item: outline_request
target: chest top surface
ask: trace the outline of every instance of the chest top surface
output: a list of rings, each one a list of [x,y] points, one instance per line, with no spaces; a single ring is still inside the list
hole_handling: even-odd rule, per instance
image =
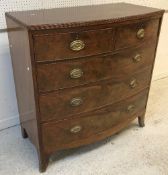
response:
[[[112,4],[97,5],[87,6],[72,7],[60,8],[50,9],[36,10],[26,11],[14,12],[10,12],[6,13],[6,15],[22,25],[28,28],[33,29],[36,27],[36,29],[42,29],[46,27],[50,28],[54,28],[52,26],[64,27],[68,27],[68,25],[73,27],[74,26],[80,23],[80,27],[83,24],[94,24],[111,23],[121,21],[121,22],[127,19],[133,18],[137,19],[142,18],[145,16],[151,16],[157,14],[161,14],[165,11],[159,9],[136,5],[125,3],[116,3]]]

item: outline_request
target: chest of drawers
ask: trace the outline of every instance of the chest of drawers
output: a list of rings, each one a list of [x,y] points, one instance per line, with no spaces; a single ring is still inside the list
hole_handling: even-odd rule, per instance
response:
[[[162,18],[164,11],[157,9],[122,3],[112,4],[66,8],[32,11],[6,13],[6,17],[14,75],[20,118],[22,134],[24,138],[28,137],[37,149],[39,158],[40,170],[45,171],[51,154],[59,150],[76,147],[92,143],[112,135],[128,126],[133,119],[138,118],[139,124],[142,128],[144,125],[144,119],[149,90],[156,51],[160,30]]]

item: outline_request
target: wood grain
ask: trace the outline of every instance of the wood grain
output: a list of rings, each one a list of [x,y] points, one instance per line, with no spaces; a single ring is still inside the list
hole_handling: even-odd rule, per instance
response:
[[[90,111],[105,105],[114,103],[118,101],[123,100],[127,97],[133,95],[149,86],[150,81],[151,69],[152,68],[148,68],[144,70],[137,73],[134,73],[128,76],[128,75],[118,78],[99,83],[94,83],[96,84],[69,89],[61,90],[51,93],[40,95],[39,100],[41,119],[41,121],[46,121],[55,119],[57,120],[61,120],[81,113]],[[80,98],[84,101],[83,102],[80,106],[71,106],[71,100],[74,98]],[[130,81],[135,78],[137,82],[137,86],[135,88],[131,88],[130,85]]]
[[[114,30],[112,29],[103,29],[99,30],[94,30],[88,31],[63,33],[60,32],[52,34],[46,35],[36,35],[34,36],[35,48],[35,56],[36,60],[41,61],[55,60],[68,59],[85,56],[89,55],[93,55],[95,54],[108,52],[113,50],[113,40]],[[74,51],[70,49],[70,43],[76,40],[81,40],[85,45],[84,49],[83,49],[79,51]]]
[[[17,28],[17,30],[10,30],[8,34],[9,42],[11,47],[10,48],[10,54],[11,52],[13,70],[15,83],[16,93],[18,105],[20,121],[21,123],[21,131],[24,131],[27,136],[28,136],[32,143],[36,146],[37,150],[39,150],[39,146],[38,127],[37,122],[36,109],[34,93],[34,87],[32,73],[31,55],[30,53],[29,38],[28,31],[24,28],[20,28],[19,25],[12,20],[10,18],[6,17],[8,27],[11,28]]]
[[[55,90],[60,89],[73,87],[86,84],[93,82],[115,78],[123,76],[137,71],[149,66],[153,63],[154,59],[154,53],[156,41],[153,40],[152,45],[150,40],[146,43],[134,48],[124,50],[117,53],[108,54],[104,55],[90,57],[81,59],[69,60],[54,63],[50,64],[37,64],[37,78],[39,90],[41,93]],[[83,71],[83,75],[77,79],[73,79],[70,77],[70,73],[74,68],[78,68]],[[138,63],[134,59],[137,54],[141,55],[141,59]]]
[[[34,10],[18,12],[12,12],[6,13],[6,16],[8,16],[14,20],[21,25],[29,29],[30,30],[43,30],[61,28],[83,27],[87,26],[104,25],[119,23],[120,23],[124,22],[128,20],[132,22],[134,20],[140,20],[152,18],[159,18],[163,16],[164,10],[148,7],[143,6],[124,3],[112,3],[110,4],[104,4],[91,6],[71,7],[60,8],[52,9]]]
[[[83,145],[82,140],[90,138],[89,140],[96,141],[95,136],[96,135],[102,132],[109,130],[114,127],[127,120],[128,118],[136,115],[145,109],[146,102],[148,89],[132,97],[124,100],[124,101],[117,103],[111,106],[106,107],[100,110],[97,110],[87,115],[83,115],[82,117],[64,121],[62,122],[57,122],[47,123],[42,125],[43,139],[45,152],[49,153],[55,150],[70,148],[72,144],[76,146],[80,146],[82,143]],[[75,126],[81,126],[82,130],[76,133],[73,133],[69,130]],[[127,109],[129,105],[135,105],[135,107],[132,111],[128,112],[128,109]],[[85,144],[89,144],[90,142],[85,142]]]
[[[117,38],[115,46],[116,51],[118,49],[125,48],[129,47],[129,46],[138,44],[144,41],[149,40],[152,42],[157,36],[159,23],[159,19],[154,19],[156,20],[152,20],[143,22],[139,22],[136,24],[131,24],[124,26],[119,27],[117,30],[116,38]],[[136,36],[139,29],[144,29],[145,31],[145,35],[143,39],[138,39],[137,36]]]

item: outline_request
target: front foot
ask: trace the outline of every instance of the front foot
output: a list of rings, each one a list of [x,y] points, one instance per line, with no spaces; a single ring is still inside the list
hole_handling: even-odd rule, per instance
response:
[[[138,122],[140,127],[144,127],[145,125],[144,116],[139,116],[138,118]]]
[[[40,157],[39,164],[39,171],[42,173],[46,171],[49,161],[49,156],[44,156],[44,155]]]

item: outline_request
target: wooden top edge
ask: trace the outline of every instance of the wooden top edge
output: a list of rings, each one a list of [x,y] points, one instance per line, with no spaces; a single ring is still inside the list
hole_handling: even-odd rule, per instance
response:
[[[113,4],[108,4],[89,6],[84,6],[64,8],[51,9],[27,11],[19,12],[11,12],[5,13],[6,16],[12,19],[16,22],[30,30],[43,30],[47,29],[66,28],[80,27],[94,25],[99,25],[113,23],[124,22],[124,21],[140,19],[154,17],[161,17],[165,11],[160,9],[153,8],[130,4],[126,3],[115,3]],[[101,8],[102,10],[104,12],[101,12]],[[99,9],[99,11],[95,11]]]

